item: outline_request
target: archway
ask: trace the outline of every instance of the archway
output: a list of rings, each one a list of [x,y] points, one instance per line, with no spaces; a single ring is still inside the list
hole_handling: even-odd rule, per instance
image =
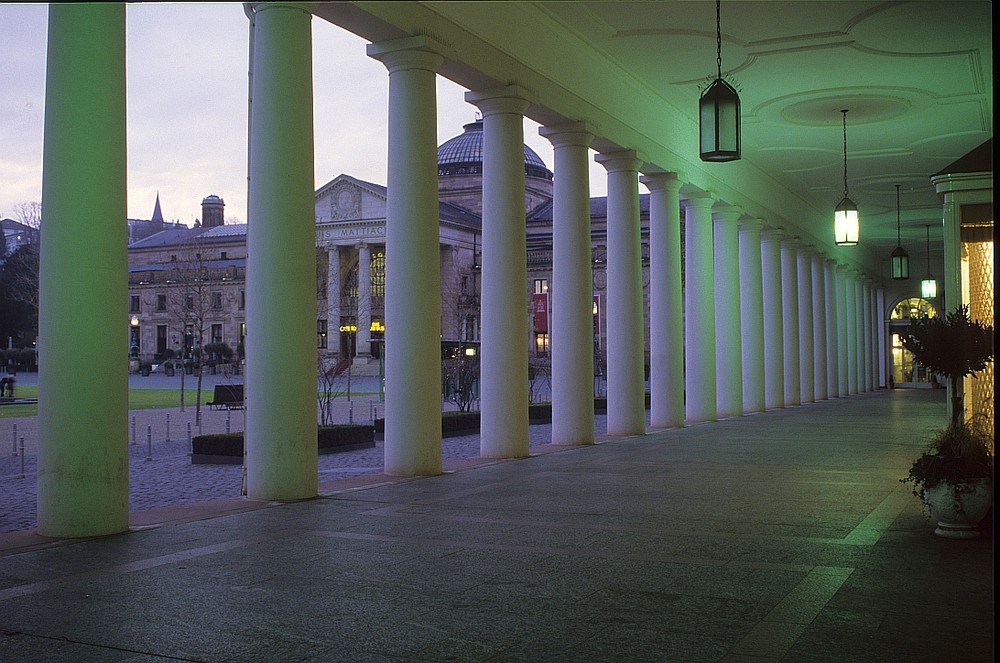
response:
[[[896,387],[930,388],[938,386],[934,375],[929,373],[927,369],[915,362],[911,353],[901,346],[901,338],[910,327],[911,320],[922,317],[933,317],[937,315],[936,309],[925,298],[904,298],[894,305],[890,312],[889,321],[890,375]]]

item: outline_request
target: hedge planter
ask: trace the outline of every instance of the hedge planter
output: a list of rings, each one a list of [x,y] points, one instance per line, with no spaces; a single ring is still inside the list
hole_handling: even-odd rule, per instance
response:
[[[200,435],[192,438],[192,447],[191,460],[192,464],[242,464],[244,453],[244,438],[242,432]],[[375,447],[374,427],[370,425],[335,425],[318,427],[317,446],[320,455],[370,448]]]

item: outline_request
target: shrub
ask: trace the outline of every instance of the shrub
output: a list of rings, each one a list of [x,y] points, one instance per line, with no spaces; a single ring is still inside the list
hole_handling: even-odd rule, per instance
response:
[[[320,426],[317,431],[317,448],[320,453],[374,447],[374,427],[370,425],[352,424]],[[242,432],[206,434],[192,437],[192,462],[214,462],[210,457],[227,457],[238,459],[244,455],[244,436]]]

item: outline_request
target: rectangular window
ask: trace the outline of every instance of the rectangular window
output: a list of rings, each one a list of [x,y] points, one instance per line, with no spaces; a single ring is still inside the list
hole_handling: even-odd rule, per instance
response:
[[[130,295],[129,306],[129,313],[136,313],[140,312],[140,299],[139,295]]]
[[[211,298],[212,308],[217,310],[222,309],[222,292],[211,292]]]
[[[162,312],[167,310],[167,299],[166,295],[162,294],[157,294],[157,300],[156,311]]]
[[[212,343],[223,343],[223,326],[221,323],[211,324],[211,335]]]
[[[193,295],[185,295],[185,309],[189,311],[194,310],[194,299]]]
[[[324,349],[328,348],[328,322],[324,319],[319,319],[317,322],[317,348]]]
[[[239,309],[244,311],[246,304],[246,296],[245,291],[241,290],[240,293]]]
[[[542,294],[548,292],[548,283],[547,279],[534,279],[534,294]]]

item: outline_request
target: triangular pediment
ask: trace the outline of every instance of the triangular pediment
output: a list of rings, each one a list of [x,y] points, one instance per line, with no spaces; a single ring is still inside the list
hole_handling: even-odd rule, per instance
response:
[[[322,224],[376,220],[385,219],[386,211],[386,190],[383,186],[363,181],[345,174],[341,174],[318,189],[315,195],[316,224]]]

